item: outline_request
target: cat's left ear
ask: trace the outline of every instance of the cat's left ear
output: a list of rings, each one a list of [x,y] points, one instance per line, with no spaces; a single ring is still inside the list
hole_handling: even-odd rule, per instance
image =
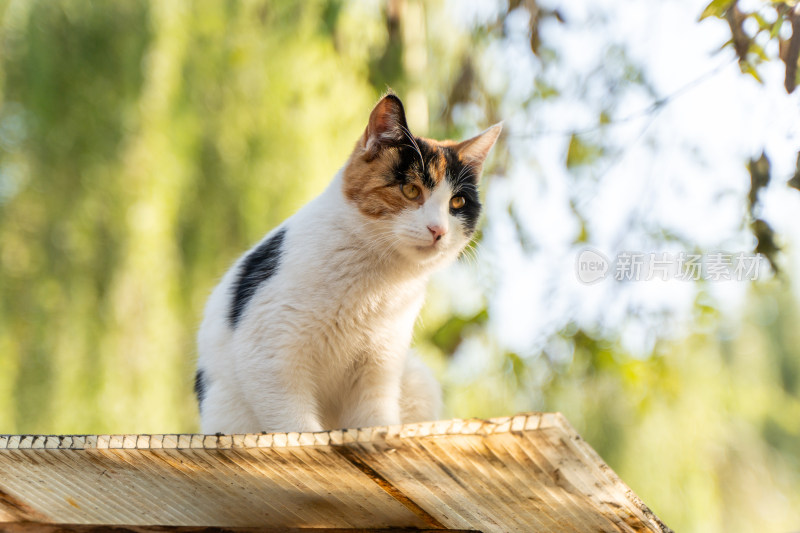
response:
[[[388,94],[380,100],[371,113],[368,125],[363,137],[362,142],[365,155],[368,160],[374,158],[382,148],[393,145],[402,144],[409,132],[402,103],[398,97],[393,94]]]
[[[500,134],[502,130],[502,122],[492,126],[476,136],[461,142],[454,146],[455,151],[457,152],[461,160],[474,166],[480,171],[485,160]]]

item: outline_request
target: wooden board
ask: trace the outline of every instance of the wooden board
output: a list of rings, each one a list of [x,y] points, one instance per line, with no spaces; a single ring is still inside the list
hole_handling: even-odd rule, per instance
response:
[[[669,531],[557,413],[537,413],[493,420],[458,420],[330,432],[247,435],[176,435],[0,436],[0,522],[67,524],[95,524],[141,526],[191,526],[354,529],[368,530],[398,528],[472,530],[491,532],[519,531],[664,532]]]

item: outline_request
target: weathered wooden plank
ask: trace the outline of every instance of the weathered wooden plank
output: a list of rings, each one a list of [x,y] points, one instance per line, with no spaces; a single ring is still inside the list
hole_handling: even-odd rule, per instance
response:
[[[123,525],[119,526],[74,524],[47,524],[24,522],[16,522],[12,523],[0,523],[0,533],[64,533],[68,532],[85,533],[225,533],[412,533],[436,533],[442,531],[438,529],[415,529],[411,530],[404,528],[370,529],[292,528],[234,527],[169,526],[137,526]],[[458,533],[477,533],[473,530],[449,530]]]
[[[22,522],[174,527],[181,526],[250,527],[384,530],[394,528],[500,531],[664,532],[669,531],[558,414],[536,413],[492,420],[458,420],[308,434],[230,435],[182,435],[0,436],[0,523],[0,529],[31,527]]]

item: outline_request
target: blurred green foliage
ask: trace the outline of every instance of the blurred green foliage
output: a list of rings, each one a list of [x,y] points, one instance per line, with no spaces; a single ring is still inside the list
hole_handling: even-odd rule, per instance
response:
[[[197,430],[196,404],[191,391],[195,353],[194,336],[207,295],[217,279],[241,252],[320,190],[344,160],[362,129],[372,103],[390,84],[405,97],[414,133],[457,138],[464,134],[463,110],[477,105],[481,126],[501,119],[501,92],[483,79],[476,51],[504,35],[503,16],[527,8],[532,53],[557,61],[537,27],[544,19],[563,20],[558,12],[535,9],[536,2],[512,2],[494,24],[468,32],[447,24],[447,4],[393,0],[383,3],[329,1],[150,2],[33,1],[0,3],[0,416],[1,433],[187,432]],[[647,356],[628,353],[614,330],[588,331],[570,323],[549,345],[562,348],[537,354],[511,353],[491,336],[492,312],[487,302],[466,311],[455,309],[434,288],[416,336],[418,349],[443,378],[449,415],[490,417],[531,410],[560,410],[633,489],[670,525],[680,531],[747,531],[797,527],[800,488],[800,313],[786,277],[751,287],[745,316],[725,318],[700,291],[692,330],[682,339],[661,340]],[[565,166],[589,168],[608,154],[604,147],[577,133],[571,136]],[[486,356],[474,374],[456,373],[451,355],[467,342],[477,342]],[[529,100],[552,99],[560,90],[546,79],[536,79]],[[501,173],[509,155],[500,145],[490,172]],[[609,122],[607,108],[598,111],[599,128]],[[645,83],[625,68],[625,83]],[[534,253],[518,223],[522,247]]]
[[[376,93],[367,83],[364,67],[340,53],[324,28],[330,3],[250,2],[62,2],[7,3],[3,6],[2,111],[0,115],[3,149],[0,167],[3,195],[0,201],[0,325],[0,426],[4,432],[144,432],[196,430],[196,409],[191,392],[195,332],[205,298],[216,279],[241,252],[323,186],[352,147]]]
[[[800,62],[800,8],[795,0],[782,0],[749,4],[742,9],[738,0],[712,0],[701,13],[699,20],[715,17],[726,21],[732,38],[724,44],[734,49],[742,72],[752,76],[760,82],[759,65],[777,59],[785,64],[784,87],[788,93],[792,93],[800,80],[798,69]],[[772,57],[767,52],[770,42],[778,45]]]

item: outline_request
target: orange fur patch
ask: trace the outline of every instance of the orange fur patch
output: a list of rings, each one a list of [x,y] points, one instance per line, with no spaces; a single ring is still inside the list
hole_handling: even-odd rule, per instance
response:
[[[430,193],[423,183],[422,176],[409,174],[409,182],[418,185],[422,192],[418,199],[410,200],[403,195],[399,186],[387,186],[386,176],[391,173],[399,162],[399,152],[395,149],[389,148],[374,152],[366,149],[367,136],[366,131],[357,144],[347,163],[343,172],[343,190],[346,198],[353,202],[364,215],[376,219],[397,214],[404,209],[423,203]],[[434,152],[428,162],[426,172],[437,186],[446,179],[447,164],[445,149],[451,149],[457,145],[456,141],[447,140],[441,141],[425,138],[420,139],[426,143],[426,153]]]
[[[369,157],[370,153],[365,155],[362,143],[358,143],[346,165],[343,174],[343,190],[346,198],[353,202],[364,215],[373,218],[382,218],[396,214],[408,207],[418,203],[416,200],[410,200],[405,197],[399,186],[387,186],[385,176],[392,171],[398,160],[398,155],[396,151],[391,149],[383,150],[375,157]]]
[[[443,151],[439,147],[435,147],[435,157],[433,158],[428,166],[428,173],[437,185],[443,181],[445,177],[446,167],[446,160]]]
[[[421,139],[430,145],[430,147],[436,150],[438,154],[442,159],[442,168],[444,168],[446,162],[442,153],[442,148],[450,148],[455,153],[458,160],[463,161],[461,154],[456,148],[460,143],[459,141],[451,140],[438,140],[421,137]],[[442,170],[441,177],[438,174],[431,172],[431,175],[438,184],[444,176],[444,172]]]

